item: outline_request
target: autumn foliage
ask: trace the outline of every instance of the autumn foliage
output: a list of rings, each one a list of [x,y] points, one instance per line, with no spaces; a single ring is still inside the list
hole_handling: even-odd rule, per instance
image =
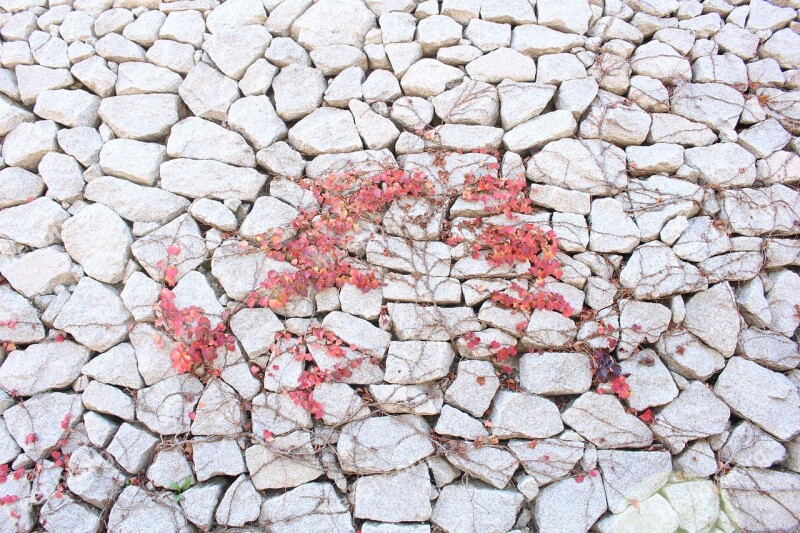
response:
[[[534,311],[557,311],[569,317],[574,311],[561,295],[546,290],[546,280],[560,280],[563,274],[558,258],[558,238],[552,230],[544,229],[533,221],[535,214],[525,177],[503,177],[498,163],[488,163],[479,176],[467,174],[461,184],[450,184],[448,174],[442,170],[436,178],[391,167],[370,175],[359,173],[332,174],[318,179],[304,178],[296,180],[308,198],[289,227],[278,228],[251,241],[271,259],[287,266],[282,271],[272,270],[243,303],[249,307],[266,307],[282,315],[291,302],[331,288],[352,284],[365,293],[381,286],[381,272],[364,261],[358,243],[383,231],[381,224],[387,211],[394,204],[424,199],[431,207],[448,208],[456,201],[465,202],[477,215],[443,222],[442,241],[477,260],[483,260],[493,268],[514,273],[515,280],[506,289],[492,292],[489,299],[496,305],[520,314],[520,327],[524,329],[528,316]],[[293,401],[321,419],[322,407],[313,397],[314,389],[322,383],[347,379],[360,365],[380,363],[316,324],[302,335],[279,332],[270,348],[273,358],[288,353],[303,368],[297,384],[286,392]],[[176,339],[171,352],[172,365],[180,372],[214,372],[214,362],[222,350],[235,350],[235,338],[227,332],[226,315],[215,324],[198,307],[177,308],[173,291],[165,287],[156,308],[156,325]],[[607,350],[596,352],[592,367],[599,383],[611,383],[614,391],[623,399],[631,392]],[[518,354],[517,346],[494,342],[488,347],[499,365]],[[169,287],[175,284],[176,269],[165,263],[165,281]],[[473,332],[461,337],[470,349],[477,347],[481,340]],[[265,378],[273,377],[280,367],[276,363],[263,370]],[[503,373],[511,373],[510,368],[503,365]],[[170,257],[181,251],[170,249]],[[324,355],[325,365],[317,360]],[[254,365],[254,374],[262,371]]]

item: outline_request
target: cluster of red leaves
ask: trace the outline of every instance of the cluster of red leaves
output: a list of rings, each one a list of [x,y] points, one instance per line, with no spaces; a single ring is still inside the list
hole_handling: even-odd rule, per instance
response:
[[[556,258],[558,251],[558,239],[554,231],[544,231],[533,222],[521,222],[515,219],[533,212],[528,193],[528,187],[524,178],[506,178],[488,174],[478,178],[467,176],[463,194],[464,200],[481,202],[487,215],[501,215],[507,219],[505,224],[488,223],[481,217],[459,223],[459,229],[476,235],[470,246],[470,252],[475,260],[483,258],[493,267],[512,267],[523,264],[527,270],[527,275],[540,290],[533,291],[516,284],[512,285],[512,294],[497,291],[492,296],[492,300],[502,307],[530,313],[535,310],[550,310],[562,312],[566,316],[571,316],[572,310],[560,295],[541,290],[548,278],[561,279],[563,272]],[[447,240],[448,244],[456,246],[462,242],[462,236],[452,235]],[[500,166],[494,162],[489,170]]]
[[[575,478],[576,483],[582,483],[585,479],[585,474],[583,473],[579,473]],[[593,478],[597,477],[598,473],[598,471],[594,469],[588,470],[588,474]]]
[[[476,178],[474,174],[466,176],[462,196],[466,201],[483,203],[486,215],[502,214],[509,216],[516,214],[530,214],[532,210],[532,204],[528,194],[528,187],[525,178],[508,178],[490,173]],[[492,172],[500,169],[499,163],[490,163],[485,167]]]
[[[0,321],[0,327],[4,326],[10,328],[8,329],[14,330],[18,323],[18,319],[11,319],[9,320]],[[3,341],[0,345],[4,350],[8,352],[16,350],[16,346],[13,342]]]
[[[356,267],[347,250],[364,222],[378,222],[394,200],[405,198],[426,197],[434,192],[432,183],[421,174],[409,175],[399,169],[387,169],[373,176],[366,176],[354,174],[330,175],[321,180],[304,180],[299,184],[314,195],[317,205],[301,210],[292,224],[292,235],[289,239],[283,229],[278,228],[269,235],[260,238],[261,248],[274,260],[288,262],[298,270],[291,272],[270,271],[261,285],[261,290],[250,295],[246,304],[279,309],[285,306],[291,298],[307,296],[311,287],[319,291],[332,287],[341,287],[349,283],[365,292],[380,287],[376,271]]]
[[[498,363],[502,363],[508,359],[508,358],[517,356],[518,352],[516,346],[512,345],[502,344],[496,340],[492,340],[487,346],[492,354],[492,360]],[[482,341],[475,332],[468,332],[460,337],[467,343],[467,349],[473,350],[479,347]],[[510,373],[512,369],[508,368],[508,373]],[[505,373],[506,368],[502,369]]]
[[[200,307],[192,306],[182,309],[178,309],[175,303],[175,293],[166,288],[162,288],[160,298],[155,307],[156,318],[155,326],[161,328],[170,334],[176,341],[173,346],[170,356],[173,367],[181,373],[192,371],[200,368],[204,369],[210,368],[220,349],[231,351],[235,350],[235,340],[233,336],[227,333],[227,327],[222,320],[215,327]],[[156,342],[160,342],[162,337],[156,337]]]
[[[296,361],[309,362],[310,366],[302,371],[298,380],[299,388],[285,392],[294,403],[308,411],[317,419],[321,419],[324,413],[322,405],[314,399],[313,394],[316,387],[323,383],[330,382],[337,382],[352,376],[352,371],[362,365],[368,358],[363,356],[352,359],[346,359],[346,350],[357,351],[357,347],[353,344],[348,345],[333,333],[319,326],[312,326],[304,336],[299,337],[285,331],[276,333],[274,343],[270,345],[270,350],[273,355],[291,353]],[[333,369],[323,369],[316,365],[310,348],[324,350],[326,355],[340,361],[333,365]],[[275,364],[267,375],[274,378],[274,371],[281,369]]]
[[[620,399],[627,399],[631,393],[631,388],[620,366],[612,356],[611,352],[616,347],[617,343],[616,339],[608,337],[608,349],[599,349],[594,352],[591,363],[594,376],[600,384],[610,383],[612,392],[617,395]],[[614,327],[609,324],[600,323],[598,330],[598,334],[610,334],[614,331]],[[601,386],[596,390],[603,395],[607,390]]]
[[[566,317],[572,316],[573,311],[572,307],[565,300],[561,294],[551,292],[543,291],[532,292],[516,283],[512,283],[506,292],[495,291],[491,296],[491,300],[502,307],[509,309],[513,309],[530,314],[531,312],[544,310],[561,312]]]

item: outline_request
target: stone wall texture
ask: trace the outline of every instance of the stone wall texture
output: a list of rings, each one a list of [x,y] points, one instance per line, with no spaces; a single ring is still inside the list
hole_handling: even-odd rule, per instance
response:
[[[254,531],[273,533],[564,533],[787,532],[800,530],[800,240],[800,0],[0,0],[0,533]],[[350,228],[342,259],[376,275],[375,284],[333,283],[276,303],[264,284],[303,267],[272,252],[313,233],[295,223],[323,201],[308,190],[316,183],[370,183],[375,176],[419,176],[434,186],[429,197],[402,198]],[[468,228],[519,226],[555,232],[560,270],[536,285],[526,265],[492,265]],[[520,288],[560,295],[567,308],[510,310],[497,302]],[[495,184],[509,211],[520,198],[502,196],[516,182],[528,211],[514,215],[468,194],[474,180]],[[207,352],[186,347],[201,335]]]

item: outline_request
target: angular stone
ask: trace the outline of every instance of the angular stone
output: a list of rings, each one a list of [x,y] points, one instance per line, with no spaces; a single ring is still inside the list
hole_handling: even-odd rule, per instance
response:
[[[437,342],[405,341],[407,342],[392,342],[389,347],[386,363],[386,374],[385,379],[388,383],[407,384],[421,383],[442,378],[449,373],[450,367],[456,354],[447,343]]]
[[[67,254],[59,247],[53,246],[32,251],[26,254],[7,256],[0,258],[0,272],[14,289],[27,298],[33,298],[38,295],[45,295],[52,294],[57,286],[74,284],[80,276],[77,270]]]
[[[564,347],[574,340],[577,332],[577,327],[573,321],[559,312],[544,310],[537,310],[532,313],[526,327],[522,341],[524,345],[531,349]]]
[[[21,168],[11,167],[0,171],[0,179],[4,184],[3,190],[0,194],[0,208],[4,209],[26,203],[29,198],[35,198],[41,196],[44,190],[45,184],[40,176]]]
[[[217,161],[209,160],[175,159],[162,163],[160,168],[162,187],[168,191],[192,198],[208,197],[223,200],[230,198],[235,198],[247,201],[254,201],[266,180],[266,176],[251,168],[234,167]],[[196,176],[204,176],[200,181]]]
[[[308,531],[335,531],[343,533],[354,533],[351,516],[347,507],[341,501],[333,485],[329,483],[314,482],[306,484],[277,496],[269,498],[263,503],[259,519],[259,524],[278,533],[289,533],[293,530]]]
[[[457,86],[465,75],[460,69],[429,58],[424,58],[412,65],[401,78],[400,83],[405,95],[411,97],[431,97],[443,93],[447,88]]]
[[[171,531],[183,531],[192,528],[184,516],[178,503],[174,501],[173,497],[167,493],[160,493],[150,492],[140,487],[131,485],[126,488],[115,502],[108,519],[108,526],[109,530],[128,531],[137,531],[152,523],[171,524]]]
[[[726,429],[730,415],[730,411],[727,405],[717,398],[709,388],[701,382],[693,381],[686,386],[675,400],[660,410],[656,415],[651,428],[656,437],[664,443],[673,454],[683,451],[687,444],[691,441],[720,433]]]
[[[343,471],[364,474],[389,472],[407,467],[432,454],[434,449],[428,438],[429,425],[422,418],[411,415],[399,415],[373,418],[351,422],[343,426],[337,446],[337,451]]]
[[[672,468],[671,455],[666,451],[643,451],[639,452],[618,450],[599,450],[597,453],[598,463],[603,473],[603,478],[609,509],[612,513],[619,514],[630,506],[632,501],[642,502],[660,490],[668,481]]]
[[[515,438],[546,438],[561,432],[564,427],[559,415],[558,409],[554,403],[544,398],[531,394],[501,391],[495,396],[492,406],[491,420],[492,424],[491,432],[495,436],[502,439]]]
[[[601,196],[614,195],[627,186],[626,159],[622,150],[602,141],[594,140],[561,139],[548,144],[529,161],[527,168],[527,178],[536,183],[542,183]]]
[[[726,357],[732,356],[736,348],[736,342],[740,328],[740,318],[738,312],[734,293],[727,282],[723,282],[693,296],[686,305],[686,317],[683,323],[686,329],[704,341],[707,345],[716,350]],[[714,316],[713,327],[709,327],[709,320],[710,316]]]
[[[103,99],[98,110],[99,116],[113,131],[117,137],[145,141],[152,141],[163,140],[168,134],[172,126],[179,121],[181,110],[181,100],[177,95],[163,94],[138,94],[136,95],[117,96]]]
[[[34,113],[42,118],[51,120],[68,127],[88,126],[93,127],[97,126],[98,120],[97,112],[101,102],[101,98],[83,90],[47,90],[38,95],[34,109]]]
[[[744,98],[739,92],[728,86],[716,83],[704,83],[700,84],[686,83],[678,87],[671,97],[672,110],[676,114],[691,120],[704,124],[713,130],[718,131],[723,128],[731,128],[735,127],[744,108]]]
[[[16,292],[9,286],[0,286],[0,320],[4,325],[0,326],[0,341],[16,343],[30,343],[40,341],[45,338],[45,331],[38,313],[28,300]],[[28,327],[16,327],[18,324],[24,324]],[[15,327],[10,327],[13,321]]]
[[[443,308],[432,308],[410,303],[391,303],[389,307],[389,316],[391,320],[394,334],[400,340],[448,341],[469,331],[476,331],[482,329],[481,325],[472,309],[467,307]]]
[[[195,116],[208,119],[223,121],[228,119],[228,111],[232,103],[239,99],[239,93],[237,83],[207,64],[200,61],[189,71],[179,89],[178,94]]]
[[[323,73],[317,69],[296,64],[292,64],[283,68],[273,81],[273,89],[275,96],[275,104],[277,113],[282,120],[289,121],[296,120],[307,116],[320,106],[327,86]]]
[[[228,436],[238,434],[242,429],[243,422],[241,404],[238,394],[230,387],[220,380],[216,380],[209,383],[199,400],[192,424],[191,431],[193,435],[224,435]]]
[[[328,314],[321,324],[327,328],[346,343],[355,345],[358,349],[364,353],[381,357],[385,354],[390,344],[391,337],[387,332],[383,331],[364,320],[345,313],[335,311]]]
[[[132,245],[131,250],[132,254],[154,280],[160,281],[164,279],[170,266],[176,267],[173,278],[176,282],[206,260],[208,252],[198,226],[190,215],[186,214],[139,239]]]
[[[358,47],[364,46],[364,39],[368,31],[376,26],[376,16],[362,2],[354,0],[321,0],[310,7],[296,20],[291,24],[291,37],[308,50],[312,50],[320,46],[343,44]]]
[[[163,146],[152,143],[147,143],[126,139],[115,139],[106,143],[101,151],[99,162],[101,168],[106,174],[126,179],[142,185],[154,185],[158,176],[159,166],[163,160],[165,151]]]
[[[135,352],[131,344],[123,343],[112,348],[106,352],[96,356],[82,367],[81,373],[101,382],[132,389],[139,389],[145,385],[139,374]]]
[[[442,490],[436,503],[431,519],[432,523],[446,531],[476,531],[497,533],[511,530],[523,501],[523,496],[518,492],[510,489],[500,490],[475,482],[469,483],[455,483],[445,486]],[[481,509],[491,508],[493,513],[484,513]]]
[[[351,113],[333,108],[320,108],[301,120],[289,130],[289,142],[297,149],[304,154],[314,156],[326,153],[341,153],[360,149],[362,145]]]
[[[783,375],[766,369],[751,361],[738,357],[732,357],[718,379],[713,391],[738,415],[750,421],[781,440],[790,440],[800,433],[800,397],[795,386]]]
[[[183,80],[180,75],[167,68],[140,62],[129,62],[119,65],[116,80],[115,91],[118,96],[126,95],[152,93],[169,93],[176,94]]]
[[[587,476],[582,483],[576,483],[576,478],[569,478],[557,481],[541,489],[534,505],[533,516],[540,531],[567,531],[571,532],[588,531],[594,523],[607,509],[604,491],[600,476]]]
[[[130,322],[132,317],[114,288],[96,281],[90,278],[82,278],[69,300],[64,306],[53,324],[55,328],[64,330],[71,334],[76,340],[93,350],[104,351],[124,340],[127,336]]]
[[[349,108],[355,120],[356,127],[367,148],[374,150],[390,147],[395,143],[400,133],[396,126],[390,120],[375,113],[367,104],[357,100],[350,100]]]
[[[263,445],[250,446],[245,453],[247,466],[254,486],[257,490],[285,488],[292,488],[314,480],[324,473],[318,459],[314,454],[314,449],[311,443],[311,436],[307,433],[298,431],[285,436],[276,437],[273,441]]]
[[[616,397],[609,395],[601,395],[594,392],[586,392],[572,403],[570,407],[562,413],[562,418],[565,423],[601,449],[633,448],[645,448],[652,442],[652,434],[650,430],[641,420],[625,412],[620,402]]]
[[[470,443],[462,443],[457,452],[446,455],[447,459],[455,466],[469,475],[499,489],[505,488],[519,464],[514,455],[502,449],[477,445]]]
[[[184,198],[158,188],[139,186],[129,181],[111,177],[102,177],[92,181],[87,185],[85,193],[86,199],[107,205],[123,218],[133,222],[151,222],[164,223],[174,218],[189,206],[189,201]]]
[[[278,140],[285,138],[287,133],[287,128],[277,115],[268,97],[261,95],[257,96],[249,96],[238,100],[231,105],[228,117],[229,127],[240,134],[246,139],[258,150],[266,148]]]
[[[188,117],[173,126],[166,146],[166,154],[173,158],[211,159],[228,164],[247,167],[255,167],[255,156],[253,150],[241,135],[224,128],[212,122],[196,117]]]
[[[638,530],[643,527],[656,532],[672,532],[676,530],[680,522],[676,512],[660,494],[656,494],[646,499],[638,502],[636,508],[630,507],[621,513],[607,516],[598,521],[595,525],[597,531],[603,533],[621,530]]]
[[[584,454],[584,443],[580,441],[565,440],[557,437],[546,439],[541,439],[533,441],[527,440],[513,440],[509,442],[509,449],[516,455],[526,472],[540,485],[544,485],[560,479],[567,477]],[[536,441],[536,445],[531,444]]]
[[[100,512],[89,506],[81,503],[75,498],[67,494],[58,499],[54,498],[47,499],[40,512],[40,520],[48,525],[44,528],[48,531],[58,531],[72,528],[75,529],[80,528],[85,531],[95,531],[100,529],[101,525],[101,517]]]
[[[203,386],[197,379],[190,375],[180,375],[163,380],[150,387],[141,389],[137,396],[136,417],[154,432],[164,435],[184,433],[190,431],[191,421],[188,414],[193,411],[203,391]]]
[[[192,468],[189,464],[182,446],[163,447],[157,451],[153,460],[146,472],[147,477],[153,485],[165,489],[174,488],[174,485],[180,485],[183,483],[193,484],[195,481]]]
[[[504,146],[509,150],[519,152],[542,147],[554,141],[573,135],[577,127],[575,119],[570,111],[558,110],[534,118],[517,126],[504,134],[503,139]]]
[[[58,127],[54,121],[48,120],[33,122],[21,122],[6,135],[2,148],[2,156],[6,165],[20,167],[30,171],[36,171],[40,162],[46,154],[57,150],[57,144],[56,139]]]
[[[719,450],[720,460],[728,464],[736,464],[740,466],[768,468],[774,464],[782,461],[786,458],[787,452],[786,448],[766,433],[751,423],[745,421],[738,424],[730,431],[730,435],[724,446]]]
[[[790,529],[797,524],[797,498],[800,493],[800,478],[798,474],[761,469],[736,467],[726,474],[720,476],[719,483],[722,505],[736,528],[748,530],[777,531],[783,529]]]
[[[71,492],[90,504],[102,508],[111,503],[124,486],[125,476],[113,464],[92,448],[87,446],[81,446],[72,453],[70,457],[72,465],[66,477],[67,486]]]
[[[527,392],[543,395],[583,394],[591,387],[591,371],[588,356],[578,353],[567,353],[545,352],[540,354],[529,353],[524,354],[520,360],[520,385]]]
[[[284,330],[284,326],[272,311],[268,309],[242,309],[231,317],[230,324],[231,330],[240,342],[245,351],[251,359],[258,357],[267,353],[270,345],[275,341],[275,334]]]
[[[245,462],[241,451],[235,439],[219,439],[213,438],[206,440],[193,439],[193,462],[198,481],[205,481],[215,476],[237,476],[246,470]]]
[[[33,461],[38,461],[49,455],[51,451],[59,447],[58,442],[79,422],[84,411],[79,395],[53,392],[39,395],[26,401],[23,405],[18,403],[5,410],[3,414],[8,431],[26,455]],[[36,435],[35,441],[27,437],[32,434]],[[61,422],[67,420],[63,428]]]
[[[587,31],[592,13],[588,0],[570,0],[564,3],[561,3],[555,0],[544,0],[537,5],[538,24],[561,31],[579,34],[583,34]]]
[[[491,363],[484,361],[461,361],[458,365],[458,372],[456,378],[448,388],[445,394],[445,401],[477,417],[481,417],[489,407],[499,386],[499,380],[495,375]]]
[[[665,83],[675,84],[684,81],[689,81],[692,77],[692,70],[690,62],[671,46],[660,41],[654,40],[637,48],[632,58],[631,67],[633,73],[659,80]]]
[[[500,48],[476,59],[469,63],[466,67],[467,72],[473,80],[496,84],[506,79],[519,82],[532,82],[536,80],[536,66],[534,61],[529,57],[509,48]]]
[[[590,234],[589,249],[595,252],[604,253],[629,253],[640,243],[640,230],[631,218],[627,216],[619,202],[612,198],[602,198],[593,201],[589,218],[589,222],[591,230]]]
[[[632,289],[634,298],[643,299],[658,299],[675,294],[703,290],[707,287],[707,283],[696,267],[679,259],[669,247],[659,242],[652,242],[639,246],[632,254],[620,274],[620,281],[623,287]]]
[[[44,343],[31,345],[26,350],[15,350],[8,355],[0,368],[0,386],[21,396],[32,396],[41,392],[69,387],[80,375],[80,369],[89,360],[90,354],[89,350],[75,343],[67,341],[61,343]]]
[[[429,519],[432,511],[429,495],[430,480],[427,465],[419,464],[391,474],[380,474],[361,477],[353,484],[354,518],[377,520],[388,522],[425,521]]]
[[[755,157],[746,150],[734,143],[723,143],[706,147],[688,148],[685,153],[686,164],[697,169],[703,182],[722,188],[745,187],[752,185],[756,177]]]
[[[272,38],[264,26],[250,25],[239,27],[216,32],[204,44],[204,49],[217,67],[227,76],[236,80],[242,79],[248,67],[257,59],[263,56]]]
[[[746,328],[740,332],[737,344],[737,351],[739,355],[760,365],[776,371],[785,371],[795,369],[800,363],[800,352],[795,342],[782,335],[768,331],[752,328]]]

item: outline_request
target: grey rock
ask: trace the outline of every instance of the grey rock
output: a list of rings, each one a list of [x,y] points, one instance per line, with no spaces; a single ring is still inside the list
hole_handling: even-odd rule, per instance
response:
[[[517,492],[509,489],[501,490],[489,487],[480,483],[473,482],[464,484],[458,483],[450,484],[443,488],[436,503],[431,519],[433,524],[440,527],[446,531],[453,531],[499,533],[509,531],[513,526],[518,512],[522,505],[523,496]],[[488,508],[494,509],[492,513],[486,513],[479,510]]]
[[[736,348],[736,341],[740,328],[740,318],[738,312],[734,293],[727,282],[723,282],[697,294],[690,298],[686,305],[686,317],[683,323],[686,329],[701,339],[709,346],[727,357],[732,356]],[[714,328],[709,328],[708,317],[715,316]]]
[[[303,485],[280,495],[269,498],[263,503],[259,519],[260,524],[278,533],[288,533],[299,530],[333,530],[345,533],[353,533],[352,519],[347,507],[340,501],[333,484],[316,482]]]
[[[145,141],[161,140],[165,138],[173,125],[179,121],[181,110],[181,100],[177,95],[163,94],[138,94],[106,98],[102,101],[98,110],[99,116],[113,131],[117,137]]]
[[[790,440],[800,433],[800,412],[797,408],[800,402],[797,390],[786,376],[766,369],[751,361],[738,357],[733,357],[720,375],[713,391],[730,407],[733,412],[757,425],[780,440]]]
[[[199,62],[189,71],[179,89],[178,94],[194,115],[203,118],[222,121],[228,119],[228,111],[232,103],[239,99],[239,92],[236,82],[225,76],[217,70],[205,63]]]
[[[616,450],[598,450],[598,463],[603,473],[603,478],[609,509],[614,514],[620,513],[629,507],[631,501],[642,502],[660,490],[667,482],[672,470],[672,463],[670,453],[665,451],[657,452],[643,451],[639,452]]]
[[[150,492],[138,486],[129,486],[120,495],[111,510],[108,520],[108,529],[119,531],[135,531],[146,527],[153,522],[171,525],[169,531],[188,533],[193,529],[182,513],[180,507],[169,494]]]
[[[569,426],[601,449],[631,448],[629,447],[644,448],[652,442],[652,434],[650,430],[641,420],[625,412],[623,407],[619,400],[610,395],[601,395],[594,392],[586,392],[572,403],[570,407],[561,414],[562,418],[565,424]]]
[[[343,472],[357,472],[364,474],[389,472],[407,467],[432,454],[434,450],[428,438],[429,425],[422,418],[411,415],[398,415],[381,417],[351,422],[343,426],[337,446],[337,451]]]
[[[493,435],[501,439],[514,438],[543,438],[553,436],[564,429],[556,405],[551,401],[532,394],[520,393],[515,393],[508,391],[500,391],[494,398],[491,417],[492,426],[491,430]]]
[[[657,412],[654,418],[654,423],[650,426],[653,432],[674,454],[683,451],[687,444],[691,441],[717,434],[725,430],[730,416],[730,411],[727,405],[717,398],[705,384],[697,381],[691,381],[681,392],[675,400]]]
[[[546,395],[580,394],[587,391],[591,385],[591,372],[588,357],[578,353],[567,353],[545,352],[540,354],[529,353],[524,354],[520,360],[520,384],[524,390],[535,394]]]
[[[48,390],[65,388],[71,385],[80,374],[80,369],[90,358],[89,350],[75,343],[67,341],[63,343],[45,343],[32,345],[24,350],[15,350],[8,355],[0,368],[0,386],[23,396],[31,396]]]
[[[152,386],[141,389],[137,396],[136,417],[153,431],[162,434],[172,434],[185,433],[190,430],[191,422],[189,415],[194,409],[203,390],[202,384],[197,379],[190,375],[181,375],[162,380]]]
[[[354,518],[380,520],[386,522],[426,521],[430,518],[432,509],[429,497],[430,487],[429,475],[427,465],[419,464],[390,474],[380,474],[361,477],[353,484]]]
[[[79,395],[56,392],[42,394],[27,400],[24,405],[17,404],[5,410],[3,414],[8,431],[27,456],[34,462],[42,459],[58,446],[58,441],[62,439],[69,429],[74,428],[79,421],[84,410]],[[36,438],[32,441],[27,437],[31,434],[35,434]],[[60,425],[63,420],[67,421],[64,428]]]
[[[535,503],[533,513],[537,525],[541,531],[555,530],[567,532],[573,532],[587,531],[594,523],[607,509],[605,494],[600,476],[589,476],[581,483],[576,483],[575,479],[569,478],[557,481],[541,489]]]
[[[796,507],[793,503],[800,488],[800,477],[795,473],[773,471],[756,468],[745,468],[737,467],[720,477],[719,481],[722,504],[726,512],[735,526],[743,529],[764,530],[777,530],[793,527],[796,522]]]
[[[253,202],[266,181],[266,176],[251,168],[236,167],[212,160],[175,159],[162,163],[160,170],[163,189],[192,198],[208,197],[223,200],[230,198],[234,198]],[[205,178],[201,180],[195,179],[197,175],[201,175]]]

